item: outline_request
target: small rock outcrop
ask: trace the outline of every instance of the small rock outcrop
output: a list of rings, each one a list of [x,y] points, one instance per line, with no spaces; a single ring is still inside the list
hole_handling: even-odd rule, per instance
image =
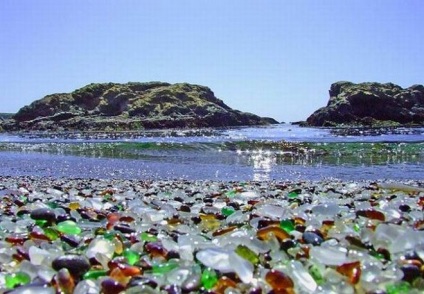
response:
[[[361,83],[357,84],[343,81],[332,84],[329,93],[330,97],[327,106],[320,108],[307,118],[307,125],[312,126],[335,126],[344,125],[367,126],[404,125],[424,125],[424,85],[415,85],[404,89],[397,85],[390,83]]]
[[[112,83],[90,84],[71,93],[53,94],[36,101],[29,105],[22,108],[9,120],[3,123],[4,130],[9,131],[30,130],[45,131],[71,131],[75,130],[88,131],[120,131],[157,128],[214,127],[270,124],[278,122],[270,118],[263,118],[253,114],[231,109],[221,100],[215,97],[214,93],[207,87],[184,83],[172,84],[160,82],[141,83],[131,82],[124,84]]]

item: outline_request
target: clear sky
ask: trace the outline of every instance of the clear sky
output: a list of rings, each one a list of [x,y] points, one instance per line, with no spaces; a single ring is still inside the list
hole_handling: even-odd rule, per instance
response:
[[[0,112],[15,112],[21,107],[48,94],[72,91],[92,82],[164,81],[173,83],[186,82],[208,86],[230,107],[287,122],[306,119],[313,111],[327,103],[330,84],[341,79],[356,82],[371,81],[396,83],[403,87],[424,82],[424,4],[422,0],[304,0],[150,0],[117,1],[107,0],[0,0]]]

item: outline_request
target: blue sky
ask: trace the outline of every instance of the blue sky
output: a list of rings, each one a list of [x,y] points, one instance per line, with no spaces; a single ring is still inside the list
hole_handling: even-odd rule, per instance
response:
[[[15,112],[21,107],[48,94],[60,92],[70,92],[92,82],[164,81],[169,82],[186,82],[208,86],[231,107],[288,122],[306,119],[313,111],[327,103],[330,84],[341,79],[356,82],[371,81],[396,83],[403,87],[424,82],[424,6],[421,0],[345,0],[341,1],[263,0],[162,0],[149,1],[139,0],[128,1],[82,0],[62,1],[52,0],[1,0],[0,5],[0,112]]]

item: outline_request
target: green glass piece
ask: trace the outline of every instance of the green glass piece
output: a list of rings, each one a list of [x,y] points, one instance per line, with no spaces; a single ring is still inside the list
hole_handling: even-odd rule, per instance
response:
[[[40,227],[45,227],[48,223],[48,221],[46,220],[37,220],[36,219],[35,224]]]
[[[233,197],[238,193],[236,191],[232,190],[227,192],[224,194],[228,197]]]
[[[6,286],[8,289],[12,289],[18,286],[28,284],[31,280],[30,276],[28,274],[21,272],[18,272],[8,275],[5,276],[5,282]]]
[[[238,245],[236,249],[235,250],[236,254],[247,260],[253,264],[255,265],[259,263],[259,259],[257,255],[250,249],[246,246],[242,245]]]
[[[116,236],[116,231],[112,230],[110,231],[104,231],[103,233],[103,237],[108,240],[113,240]]]
[[[288,193],[287,196],[289,198],[297,198],[299,194],[299,193],[295,191],[292,191]]]
[[[403,294],[410,293],[411,287],[409,283],[404,281],[398,283],[387,285],[386,290],[387,294]]]
[[[218,281],[217,273],[213,269],[209,268],[206,268],[203,272],[201,276],[201,283],[204,288],[208,290],[212,289],[217,283]]]
[[[95,229],[94,233],[96,236],[100,235],[104,235],[106,232],[107,231],[106,228],[101,227],[96,229]]]
[[[108,193],[103,196],[104,201],[108,201],[112,199],[113,197],[113,195]]]
[[[85,280],[89,279],[93,279],[95,280],[99,278],[107,275],[108,271],[106,270],[90,270],[83,275],[83,279]]]
[[[325,282],[324,278],[321,273],[321,272],[317,266],[315,265],[311,265],[313,266],[309,267],[309,272],[317,284],[320,285],[324,283]]]
[[[50,208],[54,209],[58,207],[59,206],[57,202],[47,202],[47,204]]]
[[[359,225],[358,224],[354,224],[353,228],[355,232],[360,232],[361,229]]]
[[[289,219],[285,219],[280,222],[280,228],[287,232],[288,233],[289,233],[296,229],[295,228],[293,220]]]
[[[164,274],[169,272],[174,269],[178,267],[179,264],[175,261],[172,260],[165,263],[154,265],[152,266],[152,270],[154,274]]]
[[[139,261],[140,259],[140,254],[137,252],[128,248],[124,250],[123,255],[127,260],[128,262],[128,264],[133,265]]]
[[[228,216],[234,213],[235,212],[234,208],[230,207],[224,207],[221,209],[221,213],[225,216]]]
[[[153,235],[146,232],[142,232],[141,235],[141,237],[142,241],[151,242],[156,242],[158,240],[156,236]]]
[[[81,229],[75,222],[70,220],[67,220],[57,224],[57,230],[62,233],[72,235],[78,235],[81,233]]]
[[[46,227],[48,228],[44,228],[44,233],[49,239],[53,241],[59,238],[60,237],[58,231],[51,227]]]
[[[384,260],[385,258],[386,257],[382,254],[376,251],[372,250],[370,251],[370,255],[375,257],[376,258],[380,260]]]

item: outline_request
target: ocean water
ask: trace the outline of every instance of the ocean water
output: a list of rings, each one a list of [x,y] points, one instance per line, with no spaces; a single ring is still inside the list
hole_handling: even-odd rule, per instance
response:
[[[16,176],[20,175],[49,177],[155,179],[169,179],[243,181],[254,180],[319,180],[331,178],[343,180],[382,180],[386,179],[403,180],[424,180],[424,128],[368,129],[331,129],[303,128],[296,126],[282,124],[265,127],[255,127],[220,129],[178,130],[151,131],[136,133],[117,133],[113,134],[85,133],[47,134],[43,133],[19,135],[0,134],[0,176]]]

